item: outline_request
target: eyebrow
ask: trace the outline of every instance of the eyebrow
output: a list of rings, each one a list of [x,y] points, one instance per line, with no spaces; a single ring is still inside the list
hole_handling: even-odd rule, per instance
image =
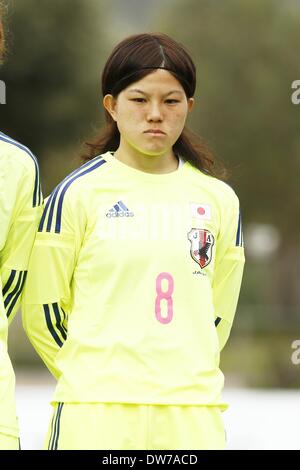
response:
[[[134,92],[141,93],[145,95],[150,96],[147,93],[141,90],[137,89],[132,89],[128,91],[129,93]],[[180,90],[173,90],[164,95],[167,96],[173,93],[177,93],[181,94],[184,93]]]

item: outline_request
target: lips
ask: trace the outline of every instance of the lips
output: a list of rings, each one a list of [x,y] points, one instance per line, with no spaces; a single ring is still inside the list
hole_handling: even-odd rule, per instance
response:
[[[164,132],[160,130],[156,129],[150,129],[144,132],[147,133],[151,133],[160,134],[164,134]]]

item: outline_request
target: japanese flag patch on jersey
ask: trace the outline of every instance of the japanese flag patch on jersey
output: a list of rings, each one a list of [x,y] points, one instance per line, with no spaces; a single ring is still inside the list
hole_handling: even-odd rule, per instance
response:
[[[211,232],[205,229],[192,228],[188,233],[188,238],[191,242],[190,253],[192,258],[200,265],[201,269],[205,268],[210,262],[212,258],[212,248],[214,244],[214,237]]]
[[[192,202],[191,201],[190,205],[192,217],[204,220],[210,220],[211,218],[211,206],[207,204],[200,204]]]

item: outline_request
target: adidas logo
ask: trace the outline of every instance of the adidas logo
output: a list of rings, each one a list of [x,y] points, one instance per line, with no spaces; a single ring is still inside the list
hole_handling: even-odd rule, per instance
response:
[[[115,217],[132,217],[134,216],[133,212],[130,212],[129,210],[122,201],[118,201],[118,203],[113,206],[114,207],[110,209],[106,215],[106,217],[110,217],[108,218]]]

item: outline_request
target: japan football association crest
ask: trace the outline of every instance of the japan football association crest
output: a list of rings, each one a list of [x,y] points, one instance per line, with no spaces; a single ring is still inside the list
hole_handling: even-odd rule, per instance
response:
[[[188,238],[191,242],[190,253],[193,259],[200,265],[201,269],[205,268],[210,262],[212,258],[212,248],[214,244],[214,237],[211,232],[205,229],[192,228],[188,233]]]

